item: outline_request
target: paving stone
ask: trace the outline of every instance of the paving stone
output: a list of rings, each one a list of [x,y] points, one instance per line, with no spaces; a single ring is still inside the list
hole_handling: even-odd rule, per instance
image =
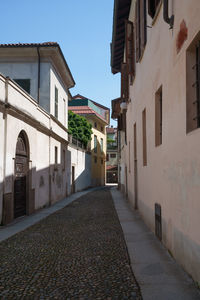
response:
[[[71,299],[105,299],[109,300],[120,299],[131,299],[138,300],[142,299],[138,285],[132,272],[125,242],[120,224],[113,203],[109,190],[106,188],[93,192],[89,193],[62,209],[58,211],[36,224],[8,239],[0,243],[0,299]]]

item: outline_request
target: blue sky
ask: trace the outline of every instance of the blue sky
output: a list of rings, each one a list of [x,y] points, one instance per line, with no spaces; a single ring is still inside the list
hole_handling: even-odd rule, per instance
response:
[[[119,74],[112,75],[110,65],[110,44],[112,36],[113,6],[114,0],[59,0],[55,1],[51,0],[22,0],[18,1],[13,0],[9,1],[1,1],[1,15],[0,22],[1,28],[0,43],[32,43],[52,41],[59,43],[76,83],[76,87],[70,90],[73,95],[79,93],[110,108],[110,101],[115,98],[119,97],[120,93],[119,89],[120,85],[120,81]],[[111,121],[112,125],[116,126],[116,122]]]

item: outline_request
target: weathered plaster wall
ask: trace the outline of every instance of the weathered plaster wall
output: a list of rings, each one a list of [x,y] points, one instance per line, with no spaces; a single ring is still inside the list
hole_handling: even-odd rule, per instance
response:
[[[69,144],[68,147],[67,159],[68,163],[67,172],[68,190],[70,194],[72,192],[71,188],[72,180],[72,166],[76,167],[75,168],[75,192],[80,191],[85,189],[91,186],[92,185],[91,170],[91,154],[86,152],[86,151],[76,147],[73,145]]]
[[[199,226],[200,204],[199,198],[200,192],[200,161],[199,157],[200,141],[200,129],[197,129],[186,135],[186,50],[200,29],[200,4],[198,0],[183,0],[180,7],[179,1],[169,1],[175,17],[174,29],[169,31],[169,25],[163,21],[163,10],[162,6],[157,17],[152,25],[152,19],[148,16],[147,24],[153,27],[147,29],[147,42],[142,59],[136,66],[136,76],[130,90],[131,102],[128,106],[127,117],[127,139],[130,144],[130,150],[131,172],[128,177],[128,194],[130,201],[134,204],[134,187],[133,126],[136,121],[137,127],[138,184],[138,204],[140,212],[148,225],[154,232],[155,203],[159,203],[162,208],[162,222],[163,242],[170,250],[175,257],[196,280],[200,281],[200,239]],[[155,93],[162,85],[163,105],[162,145],[155,147]],[[143,166],[142,135],[142,112],[146,107],[147,141],[147,166]],[[188,35],[181,48],[177,52],[177,39],[183,18],[188,29]],[[128,143],[125,150],[128,154]],[[128,166],[128,155],[125,160]]]
[[[37,100],[38,98],[38,62],[36,61],[34,62],[0,62],[0,72],[5,76],[9,76],[12,80],[19,79],[30,79],[30,94],[33,98]],[[50,63],[42,62],[40,64],[40,99],[39,101],[41,106],[48,112],[50,111],[49,95],[50,77]]]
[[[58,119],[64,126],[68,127],[68,96],[65,89],[54,68],[52,67],[51,66],[50,73],[50,94],[51,108],[50,113],[53,115],[55,115],[55,87],[59,88],[58,89]]]
[[[21,89],[11,80],[8,81],[8,105],[5,110],[3,103],[5,100],[5,92],[6,86],[4,77],[0,76],[0,106],[0,132],[2,139],[2,143],[0,143],[0,222],[2,221],[3,203],[2,199],[3,193],[9,197],[9,203],[13,203],[14,199],[14,182],[16,145],[19,134],[22,130],[26,133],[29,147],[29,170],[28,174],[29,178],[29,198],[33,200],[30,204],[34,206],[29,211],[29,212],[51,204],[63,198],[67,195],[67,141],[68,135],[66,131],[56,122],[38,105],[36,101]],[[58,160],[55,166],[55,146],[57,146],[58,152]],[[6,156],[4,160],[4,146],[6,142]],[[2,111],[6,111],[6,118],[3,119]],[[7,131],[6,137],[4,129],[6,123]],[[5,181],[2,173],[5,172]],[[9,213],[12,219],[13,212]],[[4,181],[4,192],[3,189],[3,179]],[[65,158],[62,156],[65,152]],[[13,204],[9,207],[13,208]]]

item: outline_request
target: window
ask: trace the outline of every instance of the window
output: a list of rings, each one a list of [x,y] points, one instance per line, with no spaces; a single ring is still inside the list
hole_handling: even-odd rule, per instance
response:
[[[194,40],[189,47],[186,53],[186,129],[187,133],[192,131],[200,127],[200,34],[198,34],[198,38],[195,38]]]
[[[103,138],[101,138],[101,153],[103,153]]]
[[[14,79],[14,81],[28,93],[30,94],[30,79]]]
[[[158,8],[158,6],[160,2],[160,0],[148,0],[148,13],[153,19],[155,15]]]
[[[135,74],[135,52],[134,35],[134,27],[132,22],[128,21],[126,21],[126,43],[125,47],[126,51],[126,62],[128,66],[128,74],[132,76],[132,78]]]
[[[137,0],[136,3],[135,11],[136,11],[135,21],[136,29],[136,62],[138,62],[143,54],[144,49],[146,44],[147,38],[147,33],[146,14],[146,0]]]
[[[63,161],[63,166],[62,170],[65,171],[66,158],[65,157],[65,149],[64,148],[62,154],[63,152],[63,156],[62,163]]]
[[[147,144],[146,129],[146,109],[144,109],[142,113],[142,124],[143,140],[143,166],[147,166]]]
[[[122,101],[128,101],[129,97],[129,79],[128,68],[128,64],[126,63],[122,63],[121,66],[121,97]]]
[[[55,165],[57,165],[58,161],[58,149],[56,145],[55,147]]]
[[[101,163],[103,166],[103,159],[101,159]]]
[[[58,117],[58,90],[56,86],[55,89],[55,114],[54,114],[57,119]]]
[[[155,99],[155,146],[158,146],[162,144],[162,87],[160,87],[160,89],[156,92]]]
[[[97,122],[94,122],[94,127],[97,128]]]
[[[110,154],[111,159],[112,158],[116,158],[116,154],[115,153],[111,153],[113,154]]]
[[[66,126],[66,102],[64,98],[63,101],[63,107],[64,117],[63,121],[64,119],[64,126]]]
[[[106,157],[106,161],[109,161],[109,154],[107,154]]]
[[[94,163],[97,163],[97,157],[95,155],[94,159]]]
[[[98,136],[94,135],[94,152],[97,153],[97,137]]]
[[[103,132],[103,126],[101,126],[101,132]]]

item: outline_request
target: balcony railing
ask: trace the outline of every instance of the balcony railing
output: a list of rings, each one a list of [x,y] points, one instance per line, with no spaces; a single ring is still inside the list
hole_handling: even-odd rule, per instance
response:
[[[89,142],[87,146],[86,146],[80,141],[79,140],[75,138],[71,135],[68,134],[68,142],[71,144],[75,145],[75,146],[88,151],[91,151],[90,143]]]

